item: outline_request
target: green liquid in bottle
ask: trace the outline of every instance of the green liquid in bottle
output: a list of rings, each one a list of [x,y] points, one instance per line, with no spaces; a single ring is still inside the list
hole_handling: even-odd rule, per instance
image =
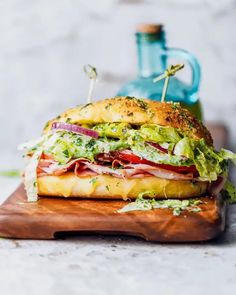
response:
[[[187,109],[193,113],[197,118],[198,119],[201,121],[203,121],[203,115],[202,111],[201,102],[199,100],[195,103],[190,105],[191,104],[181,103],[180,103],[182,107]]]

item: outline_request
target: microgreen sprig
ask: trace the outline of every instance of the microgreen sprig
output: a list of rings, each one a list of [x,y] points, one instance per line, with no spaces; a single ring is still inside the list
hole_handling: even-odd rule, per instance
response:
[[[83,69],[84,69],[84,71],[87,76],[91,81],[90,82],[89,91],[87,101],[87,103],[91,103],[92,99],[92,96],[96,82],[97,78],[97,72],[96,68],[88,64],[86,65],[85,65]]]
[[[20,172],[19,170],[3,170],[5,171],[0,171],[0,177],[19,177],[21,173]]]
[[[165,79],[165,80],[162,92],[161,102],[164,102],[165,100],[167,90],[170,77],[175,75],[176,72],[184,68],[184,64],[178,64],[176,65],[170,65],[164,72],[164,73],[157,77],[153,79],[154,84],[155,83],[163,79]]]

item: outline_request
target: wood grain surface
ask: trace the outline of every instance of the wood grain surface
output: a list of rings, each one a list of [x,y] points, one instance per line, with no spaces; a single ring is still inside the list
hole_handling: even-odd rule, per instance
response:
[[[78,199],[40,198],[38,202],[34,203],[27,202],[23,185],[21,185],[0,208],[0,236],[12,238],[37,239],[53,239],[63,232],[71,232],[86,233],[88,232],[108,234],[123,234],[141,237],[150,241],[173,242],[202,241],[213,239],[223,231],[225,226],[225,207],[220,197],[206,197],[201,199],[205,202],[201,205],[202,211],[197,213],[191,213],[186,211],[182,212],[180,216],[174,216],[171,210],[167,209],[157,209],[149,211],[136,211],[125,213],[117,213],[117,210],[125,205],[125,201],[114,201],[108,200],[102,201]]]

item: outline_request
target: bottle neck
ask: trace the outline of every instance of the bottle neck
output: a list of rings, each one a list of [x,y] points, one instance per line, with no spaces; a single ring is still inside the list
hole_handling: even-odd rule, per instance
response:
[[[166,68],[166,56],[162,54],[166,49],[165,39],[165,35],[163,31],[158,34],[136,33],[138,54],[138,68],[139,76],[145,78],[154,76],[159,73],[163,72]]]

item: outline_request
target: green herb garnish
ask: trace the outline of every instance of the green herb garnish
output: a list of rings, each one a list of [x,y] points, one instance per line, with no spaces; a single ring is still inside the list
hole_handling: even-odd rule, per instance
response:
[[[65,156],[65,157],[69,158],[69,153],[68,149],[65,149],[63,152],[63,153]]]
[[[69,116],[66,120],[66,123],[71,123],[72,120]]]
[[[99,179],[96,177],[94,178],[93,178],[88,182],[94,185],[97,181]]]

